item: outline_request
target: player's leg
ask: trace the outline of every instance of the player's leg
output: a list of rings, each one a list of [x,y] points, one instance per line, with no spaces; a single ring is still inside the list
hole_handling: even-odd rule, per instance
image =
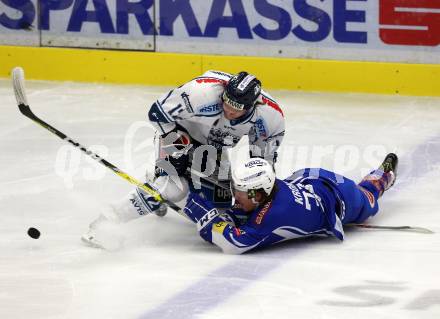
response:
[[[393,153],[389,153],[386,157],[380,167],[369,174],[359,183],[359,186],[367,190],[373,194],[376,200],[382,196],[384,192],[390,188],[394,184],[396,176],[398,164],[398,157]]]
[[[97,233],[98,229],[106,224],[110,224],[125,223],[145,215],[157,214],[163,206],[163,203],[158,201],[150,194],[140,188],[136,188],[126,196],[120,200],[111,204],[104,208],[100,215],[90,224],[87,232],[81,237],[82,241],[93,247],[99,247],[104,247],[97,237]],[[174,203],[178,206],[183,208],[186,203],[186,198],[189,192],[188,182],[183,178],[175,176],[159,176],[152,186],[166,199]]]
[[[191,191],[214,203],[217,208],[228,208],[231,206],[232,198],[229,185],[229,180],[219,180],[219,175],[220,159],[223,157],[220,151],[209,145],[203,145],[189,135],[185,129],[177,124],[176,131],[170,133],[164,137],[156,133],[155,140],[155,176],[149,179],[154,183],[162,177],[170,175],[173,180],[177,177],[186,180]],[[155,213],[160,216],[166,207],[163,204]],[[212,149],[209,151],[204,148],[204,152],[197,152],[198,147],[205,146]],[[181,149],[185,152],[180,153]]]
[[[341,184],[338,188],[342,194],[346,208],[345,216],[342,220],[344,224],[351,223],[360,223],[373,216],[379,211],[378,200],[383,194],[387,190],[393,185],[395,181],[398,163],[398,159],[396,155],[390,152],[385,158],[383,162],[379,168],[373,171],[365,177],[357,186],[353,181],[346,179],[345,183]]]
[[[351,180],[341,175],[322,169],[312,169],[308,168],[294,173],[289,179],[293,180],[310,177],[322,180],[326,182],[329,189],[332,189],[337,202],[336,212],[343,224],[352,223],[359,223],[374,215],[378,212],[378,200],[381,195],[393,185],[397,171],[398,159],[395,154],[391,153],[386,156],[380,167],[369,174],[358,184]]]
[[[155,135],[156,153],[155,178],[162,175],[177,175],[185,178],[188,182],[191,192],[199,194],[204,198],[214,203],[215,206],[222,208],[231,206],[232,196],[230,192],[229,180],[219,180],[219,171],[220,167],[224,167],[219,163],[222,156],[221,152],[212,146],[202,144],[190,136],[186,130],[182,126],[176,125],[178,139],[171,144],[169,141],[165,142],[163,137],[159,135]],[[169,152],[170,146],[176,148],[184,148],[188,145],[192,145],[187,152],[177,159],[173,158],[172,154]],[[203,147],[203,152],[197,151],[199,147]],[[226,172],[225,176],[229,177],[228,171]],[[210,148],[209,152],[205,147]]]
[[[357,185],[362,194],[363,202],[363,209],[356,220],[353,222],[364,222],[367,218],[376,214],[378,209],[377,204],[378,199],[382,196],[384,192],[388,190],[395,182],[398,164],[398,157],[393,153],[389,153],[386,157],[380,167],[369,174]]]
[[[363,194],[354,181],[336,173],[320,168],[307,168],[296,172],[287,179],[292,180],[300,180],[307,179],[316,184],[314,189],[320,189],[324,192],[320,194],[329,214],[333,209],[334,212],[343,223],[354,222],[364,209],[365,203]],[[371,215],[377,211],[377,205],[375,205],[367,212]],[[333,217],[329,216],[332,221]]]
[[[155,161],[154,176],[149,176],[147,171],[147,180],[154,184],[161,183],[160,179],[171,177],[175,184],[180,184],[179,180],[186,178],[185,174],[187,169],[190,165],[189,154],[192,148],[193,148],[192,139],[184,128],[178,126],[175,131],[170,132],[165,136],[161,136],[157,131],[154,138],[155,150]],[[155,213],[158,216],[165,216],[167,211],[167,204],[162,203]]]

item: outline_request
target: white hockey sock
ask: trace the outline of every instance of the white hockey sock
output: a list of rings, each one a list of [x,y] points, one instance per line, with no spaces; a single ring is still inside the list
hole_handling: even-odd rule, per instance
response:
[[[183,177],[164,175],[166,176],[160,176],[155,180],[155,184],[158,190],[162,195],[166,199],[171,202],[172,202],[181,208],[185,207],[187,198],[189,193],[189,188],[187,180]]]

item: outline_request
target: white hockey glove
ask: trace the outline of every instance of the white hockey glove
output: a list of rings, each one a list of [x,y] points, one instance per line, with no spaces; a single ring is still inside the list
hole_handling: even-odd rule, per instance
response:
[[[177,130],[178,131],[172,131],[165,135],[166,136],[161,136],[159,144],[159,160],[157,164],[156,162],[157,167],[169,175],[174,175],[177,173],[178,176],[182,176],[185,172],[189,164],[189,157],[188,153],[193,146],[191,142],[190,136],[185,132]],[[163,162],[164,161],[168,162],[174,167],[175,171],[170,171],[170,166]]]

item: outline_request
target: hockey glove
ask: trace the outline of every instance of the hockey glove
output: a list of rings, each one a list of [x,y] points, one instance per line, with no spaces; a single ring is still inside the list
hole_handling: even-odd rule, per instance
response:
[[[233,218],[226,213],[220,213],[213,205],[210,201],[204,199],[196,193],[190,193],[185,207],[183,210],[187,216],[197,224],[197,228],[201,236],[203,232],[208,230],[213,223],[218,222],[225,221],[229,223],[234,224]]]
[[[190,138],[188,134],[182,131],[172,131],[165,135],[161,137],[160,148],[160,158],[164,159],[170,163],[174,168],[178,176],[183,176],[189,164],[189,157],[188,153],[193,146],[190,142]],[[169,175],[174,175],[175,173],[169,170],[166,166],[161,168]]]

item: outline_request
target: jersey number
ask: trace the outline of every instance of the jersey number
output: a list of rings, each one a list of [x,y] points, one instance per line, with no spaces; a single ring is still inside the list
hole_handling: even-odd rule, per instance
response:
[[[301,205],[305,206],[306,210],[311,210],[311,205],[310,200],[315,201],[316,206],[321,208],[323,211],[323,207],[321,197],[316,194],[312,185],[308,184],[305,185],[297,181],[291,181],[288,185],[291,190],[296,202]]]

